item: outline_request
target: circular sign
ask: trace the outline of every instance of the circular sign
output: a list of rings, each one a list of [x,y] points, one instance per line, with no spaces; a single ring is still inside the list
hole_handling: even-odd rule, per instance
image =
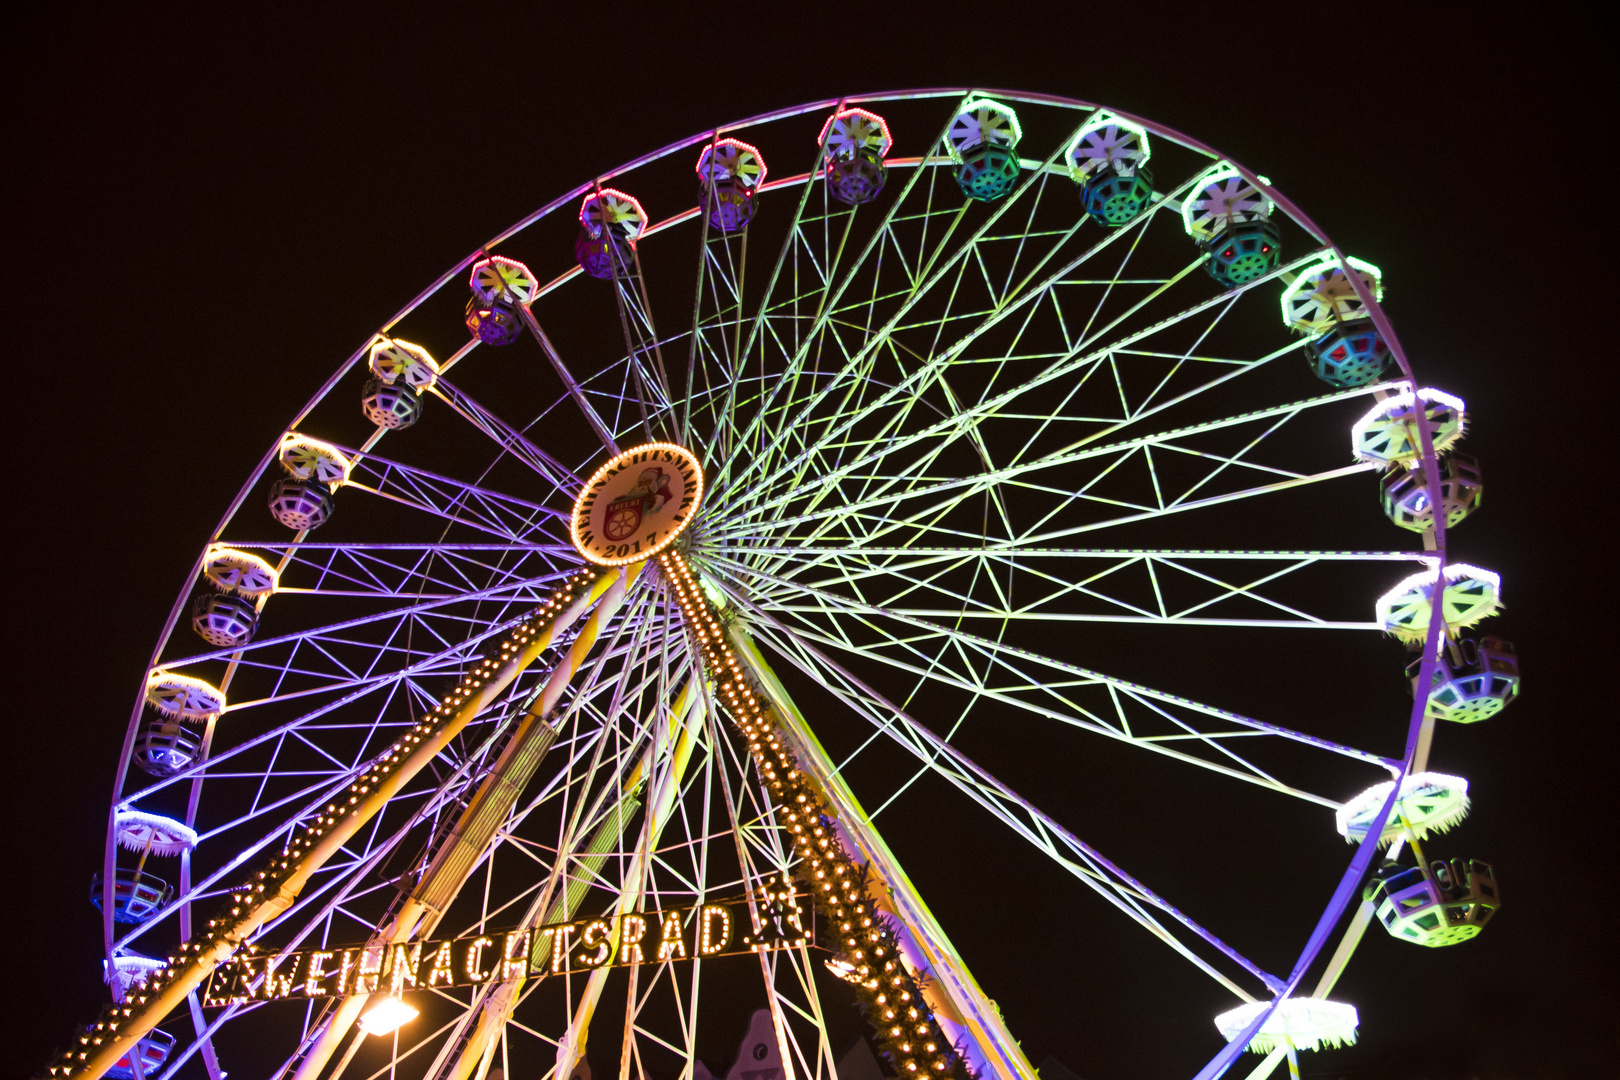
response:
[[[595,473],[576,501],[572,522],[573,544],[588,561],[601,565],[621,565],[647,559],[665,548],[681,533],[697,510],[702,492],[702,474],[698,461],[688,450],[670,443],[651,443],[620,453]]]

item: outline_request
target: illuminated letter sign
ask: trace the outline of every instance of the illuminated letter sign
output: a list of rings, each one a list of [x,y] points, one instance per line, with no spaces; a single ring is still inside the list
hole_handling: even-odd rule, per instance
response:
[[[658,911],[635,912],[448,940],[288,951],[274,955],[249,945],[215,971],[204,993],[204,1005],[217,1006],[234,1002],[331,997],[414,988],[459,987],[615,967],[787,949],[813,944],[811,928],[801,917],[800,898],[786,884],[763,890],[753,906],[741,899]]]

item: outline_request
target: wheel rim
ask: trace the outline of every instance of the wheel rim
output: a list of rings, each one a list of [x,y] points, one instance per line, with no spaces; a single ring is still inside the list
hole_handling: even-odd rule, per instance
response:
[[[1369,612],[1376,592],[1414,568],[1443,564],[1444,524],[1435,550],[1404,551],[1391,529],[1381,550],[1172,544],[1186,520],[1355,481],[1372,464],[1284,464],[1317,449],[1286,438],[1319,416],[1333,457],[1354,417],[1402,378],[1324,394],[1309,378],[1302,345],[1275,325],[1277,278],[1331,249],[1318,229],[1266,185],[1290,231],[1280,269],[1223,291],[1207,279],[1168,202],[1115,230],[1086,223],[1060,153],[1093,106],[1033,95],[995,94],[996,100],[1041,113],[1025,144],[1042,146],[1003,200],[967,206],[944,155],[891,159],[884,194],[854,211],[830,197],[820,176],[791,175],[759,186],[762,215],[724,234],[694,207],[653,221],[604,286],[571,269],[535,287],[530,310],[550,338],[524,360],[564,359],[556,380],[521,406],[521,434],[498,419],[482,349],[445,350],[434,413],[501,449],[470,484],[388,455],[419,432],[333,441],[354,465],[342,492],[437,523],[438,539],[328,539],[333,523],[288,543],[237,532],[276,466],[268,458],[223,520],[215,541],[278,562],[287,584],[259,610],[306,600],[321,629],[265,629],[244,651],[195,649],[169,626],[153,670],[221,672],[231,705],[203,725],[203,764],[155,782],[125,766],[115,806],[181,801],[204,835],[198,856],[182,855],[181,898],[166,910],[188,937],[194,913],[360,767],[385,737],[434,703],[442,685],[580,564],[559,516],[609,443],[671,437],[703,457],[712,492],[687,553],[692,565],[798,692],[824,693],[810,720],[874,817],[923,779],[943,779],[1139,922],[1157,920],[1217,982],[1265,998],[1259,966],[1144,899],[1143,887],[974,759],[997,749],[974,730],[1010,717],[1056,724],[1287,799],[1335,808],[1356,786],[1307,791],[1232,748],[1254,737],[1345,763],[1364,786],[1414,763],[1394,745],[1408,725],[1394,719],[1379,751],[1187,700],[1187,690],[1105,673],[1079,659],[1110,648],[1094,637],[1051,656],[1050,625],[1272,632],[1298,628],[1379,631]],[[673,774],[677,733],[639,743],[622,728],[651,730],[697,669],[667,589],[649,576],[637,583],[587,659],[557,746],[601,752],[586,778],[546,777],[515,819],[560,848],[579,847],[602,814],[541,824],[576,782],[603,794],[652,747],[648,790]],[[389,807],[354,860],[269,932],[278,945],[303,936],[363,938],[387,912],[368,876],[476,784],[517,712],[516,704],[477,723],[435,776]],[[634,182],[729,133],[815,161],[814,129],[846,99],[757,118],[665,148],[557,201],[488,245],[540,269],[563,264],[573,207],[610,183],[652,201]],[[779,836],[750,855],[737,838],[775,835],[762,804],[691,850],[738,848],[713,888],[756,886],[790,863]],[[709,791],[753,785],[708,699],[690,763]],[[449,341],[463,264],[384,327],[389,336]],[[291,428],[323,436],[333,397],[353,415],[364,348],[312,400]],[[804,984],[777,1006],[823,1016],[809,955],[781,955],[771,985]],[[799,1018],[781,1028],[793,1069],[833,1067],[825,1032]],[[861,98],[860,105],[948,120],[960,90]],[[1169,196],[1184,195],[1214,153],[1162,127],[1137,121],[1193,160]],[[481,901],[467,926],[488,924],[552,878]],[[543,842],[511,829],[484,865],[493,884],[499,860]],[[470,1023],[467,1008],[407,1059],[420,1064]],[[573,340],[592,316],[622,343],[606,353]],[[1246,392],[1288,362],[1293,399]],[[1135,466],[1157,501],[1106,489]],[[810,143],[766,142],[773,125],[810,128]],[[1361,616],[1309,609],[1362,591]],[[1106,549],[1069,548],[1085,531],[1126,539]],[[793,242],[760,243],[775,217],[791,219]],[[135,950],[163,917],[108,942]],[[289,1023],[293,1056],[318,1008]],[[1358,514],[1378,525],[1374,493],[1362,483]],[[1092,407],[1097,386],[1120,399],[1117,416]],[[673,319],[674,281],[697,300]],[[636,851],[618,840],[603,865],[632,861]],[[1174,604],[1168,579],[1206,592]],[[662,251],[684,241],[690,250],[684,272]],[[1188,479],[1167,465],[1176,456],[1200,463]],[[868,725],[838,732],[833,709]],[[1176,173],[1158,153],[1154,173],[1168,185]],[[683,1051],[713,1060],[690,1030]],[[1150,719],[1180,738],[1136,733]],[[128,746],[150,722],[138,706]],[[533,694],[548,668],[513,693]]]

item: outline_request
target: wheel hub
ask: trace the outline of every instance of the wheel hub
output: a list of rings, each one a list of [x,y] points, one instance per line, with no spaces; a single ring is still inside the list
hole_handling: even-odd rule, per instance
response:
[[[702,469],[695,455],[676,444],[657,442],[639,446],[618,454],[599,469],[587,483],[575,503],[571,525],[573,544],[585,559],[598,565],[615,566],[645,560],[664,550],[682,534],[698,510],[703,492]]]

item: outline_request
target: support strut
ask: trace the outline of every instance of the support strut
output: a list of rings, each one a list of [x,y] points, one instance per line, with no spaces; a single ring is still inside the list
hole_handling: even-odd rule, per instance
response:
[[[298,836],[258,872],[254,882],[238,890],[220,916],[179,947],[166,966],[151,973],[144,988],[109,1006],[73,1047],[48,1065],[47,1076],[95,1080],[127,1055],[135,1053],[140,1040],[233,954],[255,931],[290,908],[310,879],[480,713],[493,704],[563,630],[577,622],[620,576],[620,571],[591,568],[575,571],[536,612],[513,629],[494,656],[483,657],[437,707],[386,750]]]
[[[978,1077],[982,1080],[1037,1080],[1034,1069],[873,826],[773,673],[740,625],[724,626],[685,560],[672,549],[658,556],[727,712],[746,741],[776,816],[787,832],[818,910],[830,923],[876,1037],[903,1077]]]
[[[628,590],[646,564],[638,563],[625,567],[625,573],[605,589],[596,607],[582,627],[569,650],[517,724],[508,743],[455,825],[442,839],[420,880],[395,916],[380,931],[371,944],[395,945],[431,933],[474,869],[557,737],[550,718],[566,687],[590,653],[603,628],[620,610]],[[343,999],[298,1066],[293,1080],[314,1080],[366,1007],[370,994],[353,994]]]

